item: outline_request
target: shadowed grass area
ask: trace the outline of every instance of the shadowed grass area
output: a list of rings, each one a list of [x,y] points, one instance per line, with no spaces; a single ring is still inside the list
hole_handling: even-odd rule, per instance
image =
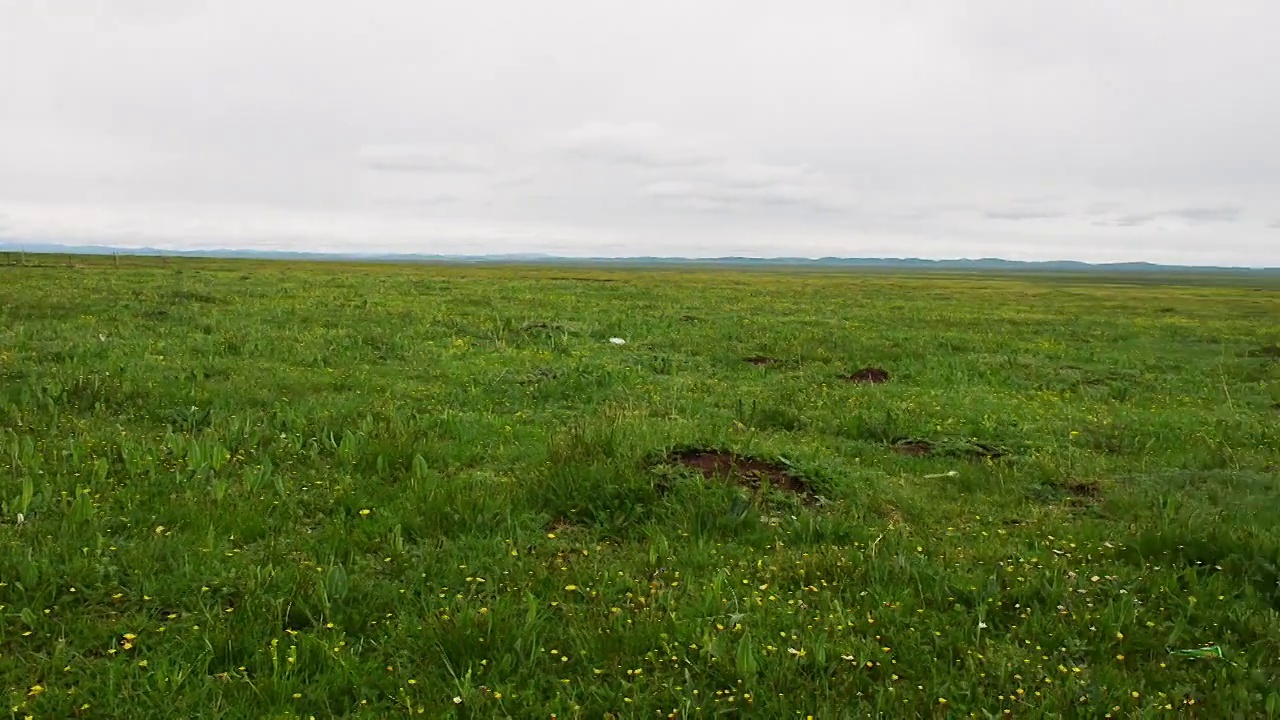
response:
[[[705,717],[1125,716],[1257,717],[1280,714],[1280,361],[1280,288],[1264,278],[1218,283],[1211,278],[635,270],[88,258],[48,263],[27,255],[26,266],[0,266],[0,691],[15,717]],[[1224,657],[1194,660],[1170,652],[1217,644]],[[871,383],[844,379],[869,368],[884,372]]]

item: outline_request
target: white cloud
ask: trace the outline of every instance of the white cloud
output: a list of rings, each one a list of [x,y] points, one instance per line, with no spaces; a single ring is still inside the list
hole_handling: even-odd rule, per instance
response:
[[[816,175],[807,166],[789,165],[774,165],[756,162],[738,162],[727,160],[712,166],[696,169],[691,174],[695,175],[724,186],[745,188],[762,187],[786,183],[805,183],[817,180]]]
[[[1126,212],[1106,217],[1095,224],[1122,227],[1133,227],[1157,222],[1174,223],[1193,226],[1224,223],[1235,223],[1241,220],[1244,211],[1242,207],[1231,205],[1221,205],[1217,206],[1197,206],[1138,212]]]
[[[1243,213],[1243,209],[1236,206],[1212,206],[1208,207],[1196,207],[1180,208],[1167,211],[1167,214],[1180,218],[1191,223],[1228,223],[1237,221]]]
[[[847,207],[848,190],[835,181],[802,165],[771,164],[751,159],[747,153],[671,133],[653,122],[618,125],[592,123],[578,128],[555,139],[551,146],[575,160],[602,163],[641,173],[640,194],[670,207],[700,211],[733,212],[768,211],[779,208],[805,208],[818,211],[836,211]]]
[[[487,173],[495,170],[495,159],[491,150],[472,146],[450,145],[383,145],[360,148],[359,157],[361,165],[369,170],[399,172],[446,173]]]
[[[554,145],[572,157],[592,161],[644,168],[665,168],[697,166],[716,161],[718,156],[703,149],[698,142],[670,135],[654,123],[609,124],[593,122],[564,133],[554,140]]]
[[[648,197],[680,207],[689,207],[700,210],[771,210],[781,207],[803,208],[808,210],[836,212],[846,207],[835,191],[819,186],[786,183],[756,184],[744,186],[703,181],[661,181],[645,185],[641,191]]]
[[[1021,208],[1014,208],[1001,210],[990,210],[983,212],[983,217],[990,220],[1019,221],[1029,221],[1054,219],[1064,217],[1064,213],[1058,211]]]

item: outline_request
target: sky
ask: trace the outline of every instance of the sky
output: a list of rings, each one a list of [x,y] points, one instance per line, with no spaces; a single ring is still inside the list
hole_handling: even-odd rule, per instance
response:
[[[577,256],[989,257],[1280,266],[1280,4],[1270,0],[769,0],[538,0],[375,0],[0,0],[0,239],[181,249],[221,248],[449,254],[542,253]]]

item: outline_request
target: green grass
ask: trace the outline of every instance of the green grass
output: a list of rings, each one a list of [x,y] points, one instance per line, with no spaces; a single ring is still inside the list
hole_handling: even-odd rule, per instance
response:
[[[800,273],[461,267],[90,258],[67,263],[31,255],[0,273],[0,698],[13,718],[522,717],[1043,717],[1280,717],[1280,360],[1280,285],[1191,279]],[[787,463],[821,497],[813,503],[774,489],[755,493],[661,461],[673,449],[699,447]],[[838,378],[866,365],[887,369],[890,383],[858,386]],[[905,437],[935,442],[936,454],[909,457],[891,446]],[[1225,657],[1192,660],[1170,652],[1215,643]],[[1003,451],[997,460],[968,455],[975,442]],[[742,361],[757,354],[779,360],[764,368]]]

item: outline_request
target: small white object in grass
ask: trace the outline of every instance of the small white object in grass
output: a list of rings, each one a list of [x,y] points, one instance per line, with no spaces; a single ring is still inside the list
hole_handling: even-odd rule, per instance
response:
[[[935,479],[947,477],[955,477],[959,476],[959,472],[955,470],[952,470],[944,473],[924,475],[924,479]]]
[[[615,345],[622,345],[627,342],[622,338],[614,337],[609,339],[609,342]]]

